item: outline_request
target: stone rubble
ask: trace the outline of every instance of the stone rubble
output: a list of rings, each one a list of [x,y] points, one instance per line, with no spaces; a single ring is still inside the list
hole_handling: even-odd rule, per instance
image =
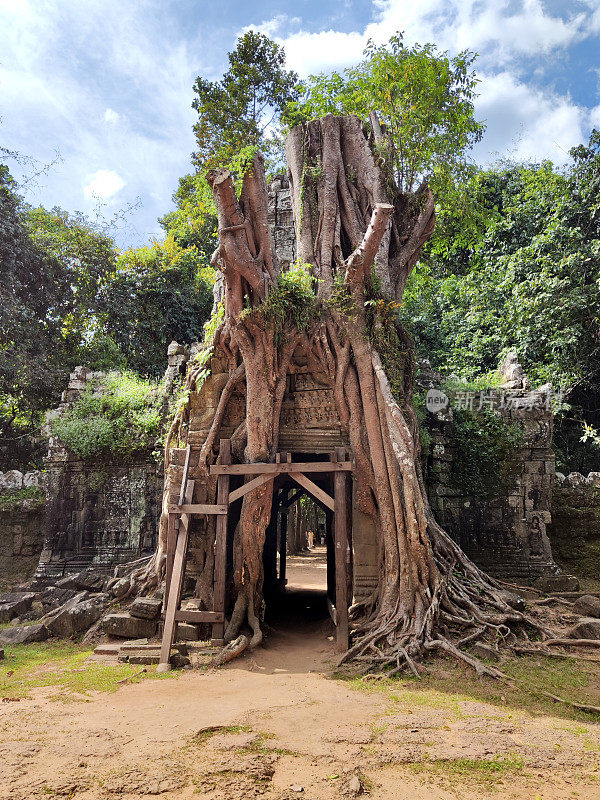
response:
[[[30,610],[33,602],[36,596],[33,592],[12,592],[6,594],[0,595],[0,623],[8,622],[15,617],[19,617]]]
[[[6,645],[25,644],[35,642],[43,641],[47,639],[49,635],[49,631],[44,624],[39,623],[33,625],[8,627],[0,630],[0,645]]]

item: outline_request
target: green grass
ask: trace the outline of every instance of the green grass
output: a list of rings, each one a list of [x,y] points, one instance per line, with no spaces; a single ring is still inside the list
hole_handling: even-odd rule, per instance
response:
[[[419,681],[409,676],[367,682],[356,677],[341,677],[357,690],[383,693],[392,701],[411,708],[420,707],[446,709],[453,718],[465,717],[464,702],[482,701],[501,708],[505,714],[519,710],[534,714],[548,715],[587,722],[600,723],[598,716],[557,704],[540,693],[548,692],[570,701],[600,706],[600,664],[579,659],[559,660],[549,657],[525,656],[508,660],[500,666],[507,676],[515,679],[515,684],[486,677],[480,678],[471,670],[448,659],[440,658],[426,662],[431,671]]]
[[[263,732],[257,732],[255,740],[248,744],[239,747],[232,743],[232,749],[239,753],[251,753],[285,755],[299,755],[299,754],[286,748],[272,747],[267,744],[268,740],[274,738],[274,734]],[[252,727],[248,725],[237,725],[221,726],[217,725],[208,727],[198,732],[186,747],[187,748],[194,745],[203,744],[215,735],[225,734],[252,733],[253,731]]]
[[[428,773],[446,778],[453,778],[489,787],[499,783],[506,777],[523,774],[524,768],[524,760],[519,756],[511,754],[502,756],[498,755],[490,759],[467,758],[453,759],[426,759],[421,762],[410,765],[412,771],[418,773]]]
[[[163,678],[177,676],[174,672],[156,674],[154,667],[146,667],[147,673],[139,674],[142,668],[138,665],[97,663],[87,664],[83,663],[93,651],[76,643],[62,641],[5,646],[5,659],[0,662],[0,697],[20,699],[28,696],[31,690],[41,687],[57,687],[61,699],[76,699],[80,696],[87,696],[92,692],[115,692],[120,686],[119,681],[129,678],[129,683],[137,683],[149,678]]]
[[[223,726],[217,725],[205,728],[199,731],[193,738],[191,744],[200,744],[205,742],[214,736],[226,733],[250,733],[253,729],[247,725],[235,725]]]

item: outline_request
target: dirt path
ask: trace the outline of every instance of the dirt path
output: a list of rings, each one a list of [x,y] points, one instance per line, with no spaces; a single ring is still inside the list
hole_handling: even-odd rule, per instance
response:
[[[360,683],[332,679],[334,659],[331,623],[322,617],[322,592],[291,592],[265,648],[220,670],[210,672],[184,671],[167,680],[150,680],[76,702],[58,702],[49,689],[35,689],[30,699],[0,705],[0,799],[13,800],[59,796],[90,800],[131,800],[139,798],[235,800],[245,798],[331,800],[363,794],[379,800],[518,798],[557,800],[564,798],[595,800],[600,796],[598,726],[480,702],[448,692],[420,688],[413,680],[374,690],[360,690]]]
[[[289,588],[317,589],[326,590],[327,586],[327,551],[325,546],[315,546],[312,550],[304,552],[294,556],[287,556],[287,579]]]

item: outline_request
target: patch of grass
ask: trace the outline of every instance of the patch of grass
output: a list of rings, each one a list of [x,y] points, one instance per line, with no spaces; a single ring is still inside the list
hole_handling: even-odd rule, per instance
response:
[[[247,725],[235,725],[225,726],[217,725],[215,726],[210,726],[202,729],[196,734],[194,736],[191,743],[196,744],[204,743],[215,735],[230,733],[250,733],[253,729]]]
[[[455,759],[426,759],[421,762],[410,765],[412,771],[418,773],[431,773],[490,787],[502,781],[505,777],[522,774],[524,770],[524,761],[522,757],[512,754],[502,756],[498,755],[490,759],[465,758]]]
[[[404,706],[446,709],[456,718],[465,717],[464,703],[478,701],[489,703],[502,709],[505,713],[517,710],[595,723],[600,721],[597,716],[558,704],[543,696],[542,692],[548,692],[568,700],[596,706],[600,705],[600,664],[579,659],[561,660],[540,656],[525,656],[507,660],[501,667],[506,675],[517,680],[514,684],[486,677],[480,678],[470,669],[445,658],[430,659],[427,663],[429,671],[419,682],[411,677],[385,678],[375,681],[364,681],[357,677],[338,676],[356,690],[383,693],[391,700]]]
[[[419,707],[446,709],[457,719],[465,715],[459,703],[473,699],[468,696],[441,690],[429,685],[427,679],[420,681],[407,676],[403,678],[384,678],[374,681],[365,681],[356,676],[347,678],[339,675],[355,690],[382,693],[395,703],[406,705],[410,708]],[[396,713],[394,708],[390,713]]]
[[[138,683],[150,677],[161,678],[175,675],[176,673],[157,674],[151,667],[147,667],[148,672],[141,674],[139,665],[94,663],[85,665],[85,661],[92,651],[75,642],[55,641],[37,643],[5,646],[5,659],[0,662],[0,696],[8,698],[25,698],[32,689],[43,687],[56,687],[61,690],[61,699],[76,699],[77,695],[87,696],[91,692],[114,692],[120,687],[119,680],[130,679],[127,683]]]

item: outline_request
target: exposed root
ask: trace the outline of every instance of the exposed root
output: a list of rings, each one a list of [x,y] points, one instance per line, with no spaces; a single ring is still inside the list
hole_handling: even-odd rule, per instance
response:
[[[545,640],[544,644],[548,646],[575,647],[589,647],[596,648],[600,647],[600,640],[590,639],[580,639],[558,638]]]
[[[557,703],[563,704],[580,711],[583,711],[591,714],[600,715],[600,707],[577,703],[546,692],[539,692],[539,694],[552,700]]]
[[[244,635],[240,635],[234,640],[228,643],[211,662],[209,666],[214,667],[220,666],[238,657],[246,650],[249,645],[249,641],[248,637]]]

